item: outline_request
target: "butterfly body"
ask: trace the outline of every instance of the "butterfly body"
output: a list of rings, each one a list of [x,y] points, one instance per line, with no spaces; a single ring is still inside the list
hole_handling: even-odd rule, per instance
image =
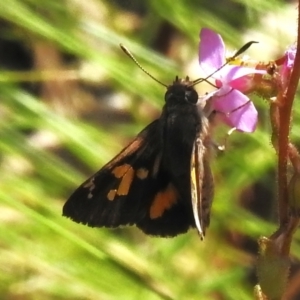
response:
[[[184,80],[177,78],[167,89],[165,96],[165,103],[160,118],[150,124],[119,154],[78,188],[71,196],[64,206],[63,214],[77,222],[94,227],[117,227],[123,225],[135,225],[147,234],[162,236],[173,236],[185,232],[191,227],[196,227],[202,237],[209,222],[209,217],[213,194],[213,181],[208,160],[210,142],[208,132],[208,122],[198,104],[198,95],[188,78]]]

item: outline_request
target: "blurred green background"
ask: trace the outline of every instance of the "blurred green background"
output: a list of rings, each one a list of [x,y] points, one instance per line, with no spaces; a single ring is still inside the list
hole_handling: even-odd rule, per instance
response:
[[[262,235],[270,235],[276,228],[276,157],[270,142],[270,131],[267,102],[253,96],[260,118],[257,131],[253,134],[234,133],[229,139],[227,152],[216,155],[212,163],[215,178],[216,190],[210,225],[204,241],[200,240],[195,230],[172,239],[160,239],[146,236],[136,228],[124,228],[115,230],[93,229],[73,222],[61,216],[62,206],[72,191],[89,176],[115,155],[147,124],[158,117],[163,104],[164,88],[142,73],[119,48],[119,43],[125,44],[148,71],[160,80],[168,84],[178,75],[182,77],[189,75],[193,80],[201,76],[197,60],[198,35],[201,27],[210,27],[222,35],[229,50],[237,49],[250,40],[260,41],[247,52],[253,59],[266,61],[278,58],[288,45],[296,41],[297,23],[297,4],[291,1],[203,0],[174,1],[170,0],[119,0],[68,0],[62,1],[11,0],[0,2],[0,234],[0,299],[192,299],[253,299],[253,287],[256,282],[254,265],[257,251],[256,239]],[[286,299],[300,299],[300,270],[298,262],[300,254],[300,235],[296,234],[293,250],[292,277]],[[291,138],[299,146],[300,136],[299,119],[300,105],[296,100]],[[198,86],[200,93],[205,93],[207,86]]]

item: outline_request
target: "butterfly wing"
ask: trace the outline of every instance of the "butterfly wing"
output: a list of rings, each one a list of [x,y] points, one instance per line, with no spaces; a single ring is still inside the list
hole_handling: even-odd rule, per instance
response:
[[[209,163],[208,156],[206,149],[200,137],[195,139],[192,153],[191,162],[191,192],[192,208],[196,227],[202,240],[204,238],[205,232],[206,227],[208,227],[210,222],[210,211],[214,192],[214,188],[213,179]]]
[[[121,225],[136,225],[147,234],[163,236],[173,236],[187,231],[194,223],[192,213],[183,205],[176,188],[172,183],[167,171],[163,169],[161,162],[163,147],[163,140],[161,136],[159,119],[149,125],[117,156],[99,171],[87,180],[70,196],[63,209],[63,214],[76,222],[85,224],[92,227],[117,227]]]

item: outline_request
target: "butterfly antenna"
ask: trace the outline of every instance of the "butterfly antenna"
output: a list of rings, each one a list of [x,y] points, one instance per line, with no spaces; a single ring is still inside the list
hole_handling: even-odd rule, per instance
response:
[[[168,85],[165,84],[156,78],[152,75],[146,70],[145,70],[132,54],[124,45],[120,44],[120,47],[123,51],[137,66],[146,74],[155,81],[167,88],[168,88]]]
[[[193,81],[191,85],[190,85],[191,87],[201,82],[205,81],[209,83],[207,80],[212,76],[219,71],[225,66],[231,62],[238,56],[250,48],[251,45],[255,43],[259,43],[256,41],[251,41],[249,42],[248,42],[244,45],[238,50],[236,51],[234,55],[228,58],[226,62],[212,73],[205,78],[199,78]]]

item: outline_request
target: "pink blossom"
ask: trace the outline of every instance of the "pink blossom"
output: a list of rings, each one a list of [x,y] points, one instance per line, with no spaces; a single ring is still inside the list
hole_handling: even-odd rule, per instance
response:
[[[294,66],[294,62],[296,54],[296,47],[295,45],[291,45],[285,52],[284,59],[285,57],[284,62],[280,71],[280,76],[283,89],[284,88],[286,88],[289,81],[289,80],[293,66]]]
[[[258,73],[263,75],[266,71],[256,70],[254,68],[232,65],[228,64],[224,66],[226,62],[225,49],[224,43],[220,35],[209,29],[203,28],[200,33],[199,58],[200,67],[202,68],[206,75],[210,75],[215,81],[215,85],[218,89],[210,94],[211,109],[221,114],[223,121],[228,125],[235,128],[240,131],[245,132],[252,132],[255,130],[257,122],[257,111],[253,104],[245,94],[251,92],[253,85],[253,75]]]

